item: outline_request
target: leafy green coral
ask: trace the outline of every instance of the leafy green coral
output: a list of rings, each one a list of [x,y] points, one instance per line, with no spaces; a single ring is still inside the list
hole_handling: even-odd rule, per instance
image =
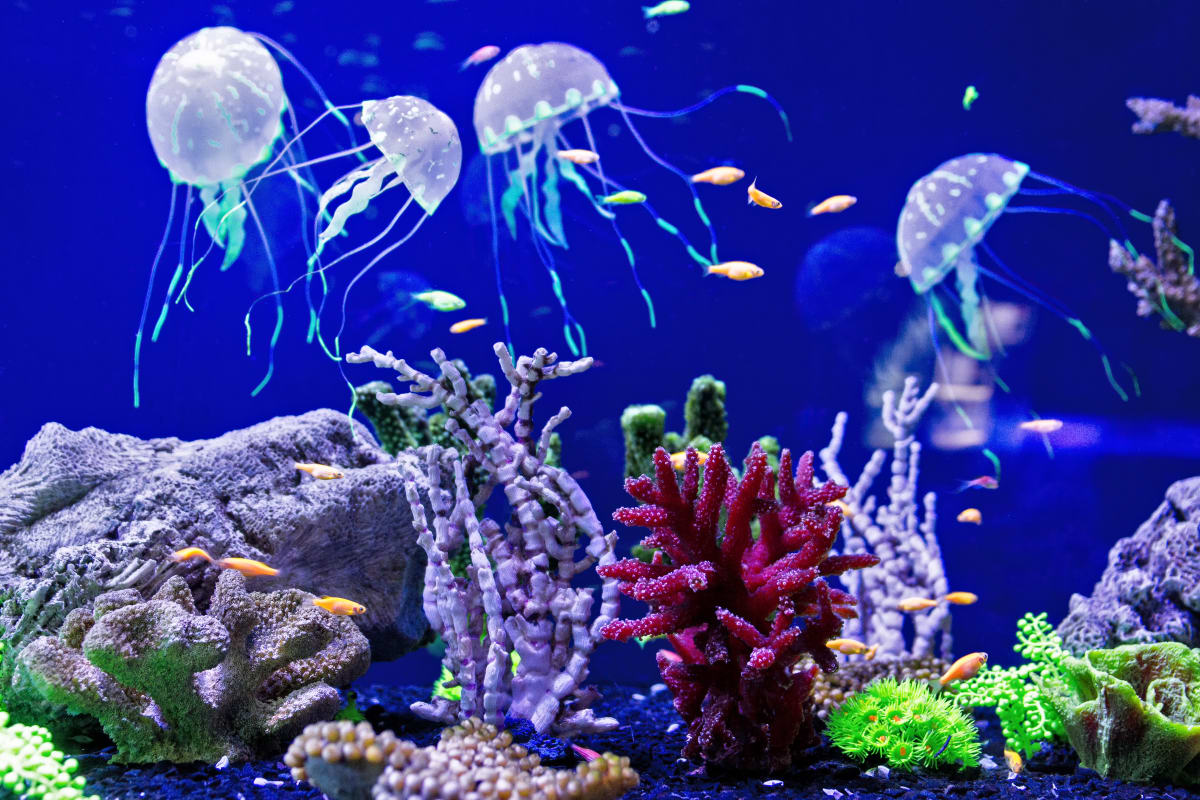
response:
[[[1179,642],[1162,642],[1088,651],[1082,659],[1067,655],[1062,661],[1060,681],[1039,681],[1042,691],[1062,719],[1068,740],[1079,755],[1081,764],[1103,775],[1129,781],[1192,784],[1200,782],[1200,678],[1200,651]]]
[[[826,732],[833,744],[849,757],[860,760],[881,756],[891,768],[910,769],[917,764],[928,767],[947,764],[959,764],[963,767],[978,766],[981,747],[973,719],[951,700],[934,694],[925,684],[912,681],[897,682],[894,678],[883,678],[850,698],[829,715]]]
[[[1039,689],[1037,683],[1056,684],[1060,681],[1062,661],[1070,655],[1062,647],[1062,642],[1046,619],[1048,615],[1027,613],[1018,622],[1017,643],[1013,649],[1025,658],[1026,662],[1016,667],[989,666],[972,679],[959,685],[955,698],[961,706],[993,706],[1000,720],[1007,748],[1022,753],[1027,758],[1039,752],[1041,741],[1063,740],[1066,736],[1062,721],[1050,702]]]

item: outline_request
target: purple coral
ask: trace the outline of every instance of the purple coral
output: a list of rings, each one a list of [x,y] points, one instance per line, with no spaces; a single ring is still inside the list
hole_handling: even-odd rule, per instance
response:
[[[675,695],[675,708],[689,725],[683,755],[729,768],[775,771],[788,767],[797,751],[815,743],[811,689],[816,670],[835,671],[838,662],[825,643],[841,633],[843,619],[855,616],[853,596],[829,586],[822,578],[879,563],[872,554],[830,555],[842,518],[840,509],[830,504],[847,491],[831,481],[814,487],[811,451],[800,457],[793,476],[791,453],[785,449],[780,456],[778,483],[763,449],[755,443],[739,483],[719,443],[710,448],[701,485],[697,452],[688,450],[681,484],[665,448],[654,454],[655,480],[647,476],[626,480],[626,491],[644,505],[617,510],[614,519],[653,530],[641,544],[657,551],[652,564],[629,558],[597,570],[603,577],[621,579],[621,592],[650,605],[650,613],[638,620],[615,619],[602,629],[605,636],[623,641],[633,637],[666,635],[682,661],[673,661],[660,651],[657,661],[664,680]],[[806,653],[817,663],[797,670],[795,666]]]
[[[589,659],[602,627],[618,613],[617,581],[603,581],[599,614],[593,618],[594,588],[572,585],[577,576],[615,561],[616,534],[606,534],[586,495],[569,474],[546,463],[552,431],[571,414],[565,406],[548,420],[536,438],[531,414],[541,381],[582,372],[592,365],[591,358],[560,362],[543,348],[514,362],[504,344],[493,348],[511,388],[503,407],[494,413],[482,399],[471,402],[463,375],[439,348],[431,354],[441,373],[436,379],[391,356],[366,347],[346,359],[351,362],[393,369],[413,385],[407,394],[378,393],[382,404],[427,408],[441,405],[448,417],[444,428],[466,447],[465,458],[450,448],[424,447],[432,522],[421,500],[418,483],[409,481],[408,492],[419,542],[428,555],[423,605],[431,624],[447,642],[444,663],[461,689],[460,701],[439,697],[412,706],[415,713],[446,724],[476,716],[500,725],[506,714],[530,720],[538,731],[564,736],[616,728],[614,719],[595,717],[589,706],[599,695],[585,685]],[[478,517],[497,486],[502,487],[511,511],[505,525]],[[464,576],[454,575],[450,560],[466,544],[472,558]],[[465,473],[479,465],[488,477],[473,496],[468,490]],[[581,536],[587,545],[578,557]],[[520,656],[514,672],[512,655]]]
[[[1157,260],[1157,264],[1144,255],[1132,256],[1124,245],[1114,240],[1110,242],[1109,264],[1113,271],[1128,278],[1127,290],[1138,299],[1137,314],[1142,317],[1160,316],[1162,328],[1183,332],[1192,337],[1200,337],[1200,282],[1195,275],[1191,251],[1183,246],[1176,234],[1177,229],[1174,209],[1166,199],[1159,203],[1152,224]]]

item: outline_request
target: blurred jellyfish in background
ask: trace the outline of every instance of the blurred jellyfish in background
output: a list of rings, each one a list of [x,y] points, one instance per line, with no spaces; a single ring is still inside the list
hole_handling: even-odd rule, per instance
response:
[[[895,290],[893,268],[896,258],[894,237],[880,228],[860,226],[840,229],[826,236],[808,249],[796,274],[795,298],[800,320],[810,331],[826,331],[854,320],[860,338],[885,338],[888,330],[894,330],[893,320],[880,320],[877,313],[881,311],[895,317],[896,304],[887,302]],[[880,328],[876,337],[861,329],[866,325]]]
[[[394,96],[383,100],[362,102],[360,118],[371,140],[367,145],[312,159],[308,164],[362,155],[364,150],[378,151],[374,158],[356,164],[320,195],[315,222],[316,247],[308,262],[308,270],[285,287],[254,300],[245,316],[248,355],[252,347],[251,313],[260,301],[277,299],[303,281],[308,288],[315,279],[319,280],[323,298],[315,308],[310,301],[309,342],[316,338],[330,358],[340,363],[340,336],[346,325],[349,294],[356,284],[384,258],[405,243],[436,210],[457,182],[462,162],[461,145],[455,125],[450,118],[426,100],[411,96]],[[327,244],[335,237],[348,232],[347,224],[353,216],[380,202],[380,196],[402,185],[409,195],[382,230],[326,263],[323,259]],[[340,321],[330,345],[326,343],[320,324],[328,287],[324,272],[342,261],[375,247],[372,257],[347,283],[342,296]],[[315,125],[338,109],[330,108],[291,140],[276,159],[283,158]],[[392,232],[415,201],[420,214],[403,235]],[[273,162],[259,179],[272,175]],[[397,300],[403,309],[412,306],[405,300]]]
[[[1001,216],[1019,213],[1067,214],[1088,220],[1135,255],[1137,253],[1121,221],[1126,214],[1145,221],[1146,217],[1109,197],[1092,193],[1030,170],[1028,165],[994,154],[969,154],[947,161],[912,185],[899,219],[896,238],[900,259],[896,273],[908,277],[914,290],[928,299],[930,325],[936,338],[938,327],[959,352],[979,362],[991,362],[995,345],[1002,346],[981,280],[985,276],[1052,312],[1077,330],[1098,352],[1109,383],[1124,401],[1130,394],[1114,372],[1112,360],[1089,327],[1057,300],[1050,298],[1001,260],[986,242],[986,234]],[[1122,365],[1129,375],[1123,376],[1136,393],[1137,381],[1129,367]],[[993,378],[1002,389],[1006,386],[993,373]]]
[[[474,128],[482,152],[487,158],[487,186],[492,222],[492,246],[505,335],[511,349],[510,312],[501,281],[496,189],[491,161],[499,161],[503,177],[498,206],[511,236],[516,239],[518,210],[530,228],[533,245],[552,282],[552,288],[562,310],[564,338],[573,355],[586,354],[586,337],[582,326],[570,313],[551,247],[567,248],[560,204],[563,191],[579,190],[599,215],[609,220],[628,260],[634,281],[647,307],[651,327],[656,326],[653,302],[638,275],[634,250],[621,233],[615,210],[599,201],[603,195],[630,191],[605,172],[603,154],[598,152],[588,117],[592,111],[607,106],[619,112],[633,137],[650,159],[682,180],[690,192],[697,215],[709,232],[709,245],[705,254],[693,246],[676,226],[659,216],[641,193],[639,204],[663,230],[677,238],[689,256],[702,268],[718,264],[716,235],[690,176],[662,159],[647,145],[632,122],[631,116],[674,117],[700,109],[727,93],[742,92],[768,100],[779,113],[790,141],[786,114],[775,100],[757,87],[742,85],[725,87],[686,109],[666,112],[645,111],[621,104],[619,89],[603,65],[593,55],[566,43],[518,46],[489,70],[477,94],[474,107]],[[585,148],[601,157],[592,163],[574,162],[559,154]],[[564,127],[578,119],[584,137],[574,142],[568,140]]]
[[[297,133],[295,114],[284,90],[280,70],[267,45],[300,71],[328,110],[333,108],[313,78],[285,49],[267,37],[229,27],[204,28],[176,43],[160,60],[151,79],[146,100],[147,127],[156,156],[169,174],[173,185],[167,223],[153,262],[134,344],[134,407],[140,406],[139,384],[141,347],[158,267],[174,223],[180,186],[185,187],[179,258],[150,338],[157,341],[187,264],[187,231],[196,194],[203,205],[196,226],[204,225],[213,246],[225,251],[221,269],[228,269],[237,261],[245,241],[245,226],[248,215],[262,239],[272,280],[278,287],[278,277],[269,241],[244,183],[247,173],[270,158],[285,134],[285,122],[293,135]],[[317,193],[310,179],[303,177],[295,161],[305,159],[302,148],[286,155],[283,171],[294,180],[301,208],[307,207],[303,192]],[[282,308],[277,303],[276,326],[265,384],[273,367],[274,344],[282,322]],[[196,263],[175,300],[183,299]],[[338,111],[333,112],[348,130],[349,122]]]

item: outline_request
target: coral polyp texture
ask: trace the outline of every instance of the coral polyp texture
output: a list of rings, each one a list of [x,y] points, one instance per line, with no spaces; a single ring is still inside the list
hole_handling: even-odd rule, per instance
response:
[[[623,411],[620,421],[625,441],[625,477],[635,477],[653,470],[652,460],[654,451],[661,446],[672,452],[680,452],[689,446],[706,453],[713,443],[724,441],[728,431],[728,422],[725,406],[726,384],[711,375],[701,375],[694,379],[688,391],[684,408],[685,428],[684,433],[666,432],[666,411],[660,406],[651,404],[629,406]]]
[[[1133,535],[1117,541],[1109,551],[1107,565],[1089,598],[1075,593],[1069,600],[1069,613],[1056,629],[1066,649],[1077,655],[1092,650],[1127,644],[1175,640],[1193,647],[1200,646],[1200,476],[1173,483],[1167,490],[1164,501]]]
[[[818,672],[815,677],[812,696],[817,717],[823,720],[836,708],[875,681],[886,677],[901,681],[910,680],[920,682],[936,681],[950,666],[948,661],[930,656],[907,656],[898,658],[880,658],[842,663],[837,671],[832,673]]]
[[[1114,240],[1110,241],[1109,265],[1113,271],[1123,275],[1128,279],[1127,288],[1137,299],[1137,315],[1144,317],[1159,316],[1161,327],[1182,332],[1191,337],[1200,337],[1200,282],[1194,272],[1194,253],[1177,236],[1175,211],[1166,199],[1159,203],[1152,224],[1157,259],[1156,263],[1143,254],[1133,256],[1123,244]]]
[[[651,606],[645,618],[613,620],[602,629],[605,636],[623,641],[633,637],[666,635],[681,660],[676,663],[659,651],[658,667],[689,730],[683,755],[727,768],[774,772],[788,767],[799,750],[815,743],[811,689],[817,668],[834,671],[838,662],[825,643],[841,634],[843,619],[855,616],[854,597],[827,584],[822,578],[879,563],[875,554],[830,555],[842,519],[840,510],[831,504],[847,491],[831,482],[813,487],[812,452],[801,455],[794,472],[790,451],[782,451],[778,475],[769,467],[766,453],[755,444],[739,482],[720,444],[710,449],[701,484],[697,451],[689,448],[682,477],[678,479],[669,454],[661,447],[654,455],[655,478],[626,479],[625,490],[644,505],[616,510],[613,517],[624,524],[652,529],[642,546],[657,551],[651,564],[633,558],[597,568],[603,577],[620,579],[622,592]],[[792,668],[806,653],[815,663],[798,671]],[[757,521],[757,540],[751,529]]]
[[[27,681],[49,701],[64,705],[71,713],[95,716],[117,747],[116,762],[236,760],[275,753],[306,724],[332,717],[342,705],[334,686],[346,685],[362,675],[369,665],[369,644],[349,617],[332,615],[312,604],[310,595],[296,590],[247,593],[243,575],[229,569],[221,574],[206,614],[199,613],[184,579],[173,576],[147,601],[134,589],[101,594],[89,608],[71,611],[57,637],[43,637],[28,645],[18,656],[18,679]]]
[[[41,727],[10,723],[9,714],[0,710],[0,796],[16,798],[39,798],[43,800],[99,800],[95,795],[84,796],[85,778],[74,775],[79,763],[54,748],[49,731]]]
[[[1068,739],[1078,754],[1081,764],[1105,776],[1129,781],[1192,784],[1200,782],[1200,678],[1200,652],[1176,641],[1089,651],[1082,659],[1068,656],[1062,660],[1061,681],[1039,681],[1040,688],[1061,717]]]
[[[460,690],[458,700],[442,695],[412,706],[417,715],[445,723],[476,716],[498,724],[507,714],[531,721],[538,731],[564,736],[616,728],[616,720],[594,716],[589,706],[599,695],[585,684],[589,660],[603,626],[618,613],[617,581],[604,579],[595,616],[595,587],[574,584],[595,566],[615,563],[616,533],[606,534],[586,495],[571,475],[548,462],[554,429],[571,415],[564,406],[536,432],[531,414],[542,382],[588,370],[593,360],[561,361],[543,349],[513,361],[507,348],[499,342],[493,347],[510,389],[502,408],[494,412],[483,399],[473,397],[462,371],[438,348],[431,355],[441,374],[436,378],[368,347],[346,359],[394,370],[412,385],[406,394],[377,394],[382,405],[428,409],[440,406],[446,415],[445,427],[463,451],[435,446],[424,448],[425,476],[407,485],[418,541],[428,558],[423,599],[426,615],[447,644],[443,662]],[[504,525],[481,517],[496,487],[502,488],[510,510]],[[467,545],[471,558],[464,575],[453,570],[453,558]],[[465,476],[480,465],[488,477],[472,491]],[[426,508],[422,487],[430,486]]]
[[[951,764],[969,767],[978,765],[981,747],[973,719],[948,698],[935,696],[927,685],[911,681],[898,682],[893,678],[882,678],[852,697],[828,717],[827,734],[834,745],[850,757],[860,760],[882,758],[891,768],[908,769],[918,766],[930,767]]]
[[[1190,95],[1187,99],[1184,107],[1175,106],[1171,101],[1154,98],[1128,98],[1125,105],[1140,118],[1132,127],[1133,132],[1139,134],[1154,134],[1168,132],[1178,132],[1187,137],[1200,139],[1200,97]]]
[[[410,798],[500,800],[527,798],[534,800],[613,800],[638,785],[638,776],[625,758],[606,753],[572,770],[557,770],[542,766],[538,755],[515,743],[511,733],[474,717],[444,731],[437,745],[422,748],[409,741],[396,739],[389,730],[377,735],[368,723],[312,725],[292,744],[285,759],[297,780],[308,780],[333,800],[406,800]]]

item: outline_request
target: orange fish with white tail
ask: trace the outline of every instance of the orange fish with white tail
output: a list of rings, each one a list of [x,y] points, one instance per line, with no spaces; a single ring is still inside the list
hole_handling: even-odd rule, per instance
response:
[[[763,269],[755,264],[743,261],[730,261],[708,266],[706,270],[706,275],[721,275],[735,281],[743,281],[761,277],[764,273]]]
[[[814,216],[827,213],[839,213],[853,206],[857,201],[857,197],[842,194],[829,197],[809,209],[808,216]]]
[[[691,176],[691,182],[696,183],[705,183],[722,186],[732,184],[744,178],[745,172],[739,168],[728,166],[717,166]]]
[[[763,192],[757,188],[755,179],[748,188],[747,192],[748,196],[748,204],[755,204],[761,207],[772,209],[778,209],[782,208],[782,203],[777,199]]]

